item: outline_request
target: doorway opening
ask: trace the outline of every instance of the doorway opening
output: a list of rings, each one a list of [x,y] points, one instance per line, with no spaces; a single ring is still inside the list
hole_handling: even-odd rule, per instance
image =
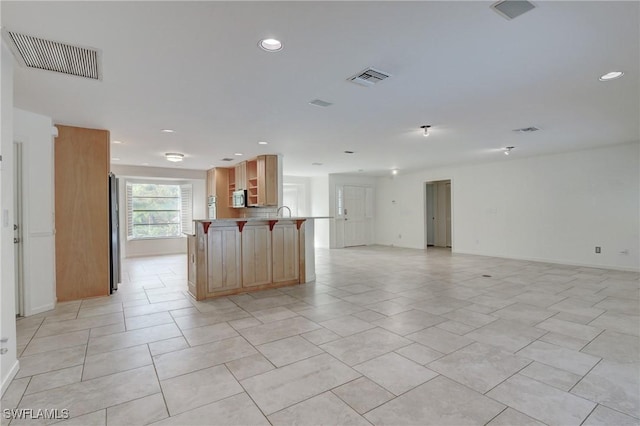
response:
[[[439,180],[425,183],[425,248],[430,247],[435,247],[452,248],[451,191],[451,180]]]

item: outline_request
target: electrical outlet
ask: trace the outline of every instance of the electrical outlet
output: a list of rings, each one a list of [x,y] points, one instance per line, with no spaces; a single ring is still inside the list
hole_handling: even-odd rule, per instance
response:
[[[596,246],[595,248],[595,252],[596,254],[600,254],[601,252],[601,248],[600,246]]]

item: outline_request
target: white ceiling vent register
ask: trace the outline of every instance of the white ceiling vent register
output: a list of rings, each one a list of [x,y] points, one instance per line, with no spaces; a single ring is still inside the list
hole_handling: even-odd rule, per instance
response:
[[[517,129],[514,129],[515,132],[524,133],[532,133],[540,130],[539,128],[532,126],[529,127]]]
[[[386,79],[391,76],[390,74],[373,68],[369,68],[349,78],[348,77],[348,81],[365,86],[369,87],[374,85]]]
[[[319,99],[315,99],[311,101],[310,100],[309,104],[320,107],[327,107],[331,105],[332,105],[332,103]]]
[[[506,19],[511,20],[535,8],[534,4],[528,1],[522,0],[502,0],[495,3],[491,6],[495,11]]]
[[[97,80],[101,79],[99,64],[99,53],[98,49],[77,46],[48,40],[14,32],[7,31],[6,36],[10,40],[16,56],[21,63],[27,67],[57,72]]]

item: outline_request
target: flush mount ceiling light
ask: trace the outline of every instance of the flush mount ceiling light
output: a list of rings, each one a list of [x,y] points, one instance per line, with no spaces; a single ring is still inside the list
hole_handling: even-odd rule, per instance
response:
[[[509,155],[510,155],[511,150],[515,148],[514,146],[508,146],[510,147],[505,147],[504,150],[504,154],[508,156]]]
[[[176,131],[172,129],[161,129],[161,132],[166,133],[173,133]]]
[[[113,140],[112,143],[115,144],[122,144],[122,141],[117,140]]]
[[[621,71],[613,71],[605,74],[599,77],[600,82],[601,81],[608,81],[616,79],[622,77],[625,73]]]
[[[165,153],[165,157],[168,161],[175,162],[179,162],[183,161],[184,155],[185,154],[177,153]]]
[[[392,169],[391,172],[392,175],[397,175],[398,173],[398,169]]]
[[[236,156],[241,156],[244,154],[237,152],[233,154]]]
[[[428,137],[430,134],[430,130],[431,126],[429,125],[424,125],[420,128],[423,129],[423,135],[424,137]]]
[[[269,143],[265,141],[258,141],[258,144],[261,145],[266,145]]]
[[[120,158],[114,157],[112,157],[111,160],[114,161],[120,161]]]
[[[268,52],[276,52],[282,50],[283,47],[282,42],[276,39],[268,38],[269,39],[264,39],[259,42],[258,44],[260,48]]]

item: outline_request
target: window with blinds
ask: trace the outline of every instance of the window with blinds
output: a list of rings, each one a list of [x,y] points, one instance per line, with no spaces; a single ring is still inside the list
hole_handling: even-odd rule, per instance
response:
[[[126,187],[127,215],[127,236],[129,240],[140,239],[169,238],[181,237],[183,232],[192,233],[192,184],[179,185],[146,183],[137,183],[127,182]]]

